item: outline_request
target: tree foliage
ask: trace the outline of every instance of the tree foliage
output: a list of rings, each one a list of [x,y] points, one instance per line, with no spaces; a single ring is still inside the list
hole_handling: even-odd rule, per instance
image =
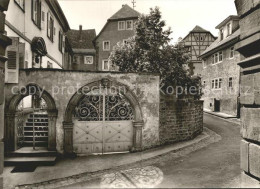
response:
[[[178,86],[187,87],[194,86],[198,88],[200,84],[200,79],[192,79],[188,72],[184,68],[188,63],[189,59],[189,55],[184,48],[180,48],[178,45],[174,45],[170,44],[171,39],[170,34],[172,33],[171,29],[164,30],[166,23],[162,20],[160,11],[158,7],[150,10],[150,14],[140,16],[135,26],[135,36],[129,39],[128,39],[126,43],[118,43],[111,54],[110,59],[113,65],[118,67],[119,71],[124,72],[152,72],[160,74],[161,81],[161,85],[162,89],[166,90],[168,86]]]

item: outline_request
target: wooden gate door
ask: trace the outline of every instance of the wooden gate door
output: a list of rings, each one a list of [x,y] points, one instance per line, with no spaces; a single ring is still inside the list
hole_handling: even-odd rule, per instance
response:
[[[123,152],[128,151],[132,148],[133,142],[133,128],[132,123],[133,117],[133,111],[131,105],[123,95],[119,93],[115,94],[109,94],[104,91],[97,93],[93,94],[93,92],[84,96],[80,101],[77,106],[75,110],[74,124],[73,137],[73,142],[74,152],[78,154],[92,154],[99,153],[101,154],[115,152]]]

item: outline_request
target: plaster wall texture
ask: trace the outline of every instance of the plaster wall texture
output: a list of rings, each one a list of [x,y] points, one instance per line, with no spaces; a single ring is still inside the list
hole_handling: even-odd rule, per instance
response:
[[[65,112],[69,101],[76,92],[76,90],[86,85],[86,84],[101,80],[103,78],[107,78],[110,80],[119,82],[125,85],[136,95],[142,111],[144,124],[142,135],[142,140],[143,148],[149,148],[158,145],[159,141],[159,103],[160,99],[159,92],[159,76],[153,74],[123,73],[110,73],[106,72],[102,73],[69,71],[59,70],[48,70],[33,69],[29,70],[20,70],[19,77],[19,84],[6,84],[6,104],[9,104],[12,97],[14,96],[11,91],[12,87],[16,86],[20,88],[25,86],[31,83],[35,83],[50,94],[54,100],[58,113],[56,125],[56,140],[58,152],[63,152],[63,138],[64,140],[63,124]]]

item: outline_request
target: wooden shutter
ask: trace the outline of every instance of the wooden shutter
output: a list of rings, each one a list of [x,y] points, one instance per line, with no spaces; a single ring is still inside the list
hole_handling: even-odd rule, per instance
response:
[[[47,16],[47,36],[50,38],[51,31],[50,33],[51,30],[50,29],[50,14],[48,11]]]
[[[21,69],[22,68],[26,68],[25,61],[25,43],[19,43],[18,52],[19,50],[19,68]]]
[[[46,20],[45,15],[45,8],[43,4],[41,4],[41,29],[44,30],[45,28],[45,18]]]
[[[8,58],[7,62],[5,66],[5,82],[8,83],[18,83],[19,65],[19,38],[12,38],[12,45],[8,46],[6,52]]]
[[[62,53],[65,53],[65,45],[66,41],[65,43],[66,38],[65,35],[62,35]]]

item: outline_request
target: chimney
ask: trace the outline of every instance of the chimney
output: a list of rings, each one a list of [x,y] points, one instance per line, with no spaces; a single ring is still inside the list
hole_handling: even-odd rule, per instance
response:
[[[126,4],[122,4],[122,9],[125,5]]]
[[[82,40],[82,25],[79,25],[79,40]]]

